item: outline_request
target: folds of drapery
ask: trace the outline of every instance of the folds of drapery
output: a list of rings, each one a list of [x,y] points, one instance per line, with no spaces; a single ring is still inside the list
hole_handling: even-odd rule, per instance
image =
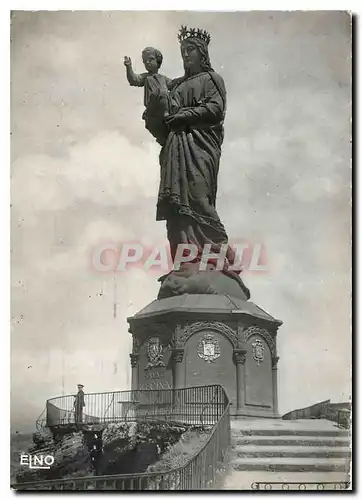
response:
[[[156,219],[167,221],[168,235],[173,255],[178,243],[194,243],[201,252],[205,244],[210,244],[215,252],[222,244],[227,242],[227,235],[216,211],[217,180],[223,135],[223,123],[226,98],[222,78],[215,74],[204,73],[179,83],[172,91],[180,104],[178,113],[180,119],[174,129],[170,130],[160,154],[161,176]]]

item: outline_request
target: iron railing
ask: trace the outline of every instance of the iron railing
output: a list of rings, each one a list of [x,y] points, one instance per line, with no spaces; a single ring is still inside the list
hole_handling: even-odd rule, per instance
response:
[[[305,408],[294,410],[284,415],[282,419],[286,420],[307,419],[313,418],[322,419],[326,419],[337,423],[338,427],[349,429],[351,424],[351,405],[348,403],[332,403],[329,399]]]
[[[212,487],[217,466],[223,459],[230,444],[230,426],[229,401],[222,386],[208,386],[166,391],[130,391],[135,393],[132,403],[140,400],[140,393],[161,393],[168,392],[168,403],[164,394],[161,399],[171,411],[153,412],[147,399],[147,409],[140,414],[135,411],[134,417],[136,421],[139,414],[142,421],[147,416],[153,418],[177,417],[177,420],[187,423],[191,420],[195,419],[198,412],[198,423],[213,423],[210,435],[197,452],[183,466],[166,471],[147,473],[83,477],[58,480],[52,480],[27,483],[19,483],[12,485],[13,489],[38,491],[45,490],[77,491],[92,490],[123,490],[127,491],[162,490],[198,490]],[[146,400],[141,398],[142,403]],[[151,400],[155,402],[156,398]]]
[[[122,391],[85,394],[85,406],[81,415],[75,413],[74,404],[75,399],[73,395],[54,398],[47,401],[46,412],[46,424],[49,428],[74,424],[102,424],[155,419],[179,421],[191,424],[214,424],[221,416],[225,406],[224,395],[220,391],[219,386],[203,386],[172,390],[148,390]]]
[[[36,423],[36,427],[37,431],[41,431],[46,425],[46,407],[42,412],[40,416],[37,418]]]
[[[342,428],[349,429],[351,425],[351,410],[349,409],[342,409],[337,411],[337,423],[338,427]]]

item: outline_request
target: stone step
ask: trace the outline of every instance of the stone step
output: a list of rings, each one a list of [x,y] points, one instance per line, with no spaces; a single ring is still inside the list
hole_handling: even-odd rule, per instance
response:
[[[348,435],[349,431],[346,429],[341,428],[334,422],[324,419],[310,419],[288,420],[265,418],[241,418],[231,420],[231,429],[234,430],[245,432],[251,431],[253,433],[261,431],[265,431],[269,434],[276,433],[303,433],[305,432],[309,434],[319,433],[340,433]]]
[[[232,445],[237,446],[254,445],[269,446],[291,446],[295,445],[308,446],[319,446],[342,447],[349,447],[350,443],[350,440],[345,438],[339,438],[322,436],[275,436],[249,436],[243,437],[231,435],[231,441]]]
[[[270,445],[266,446],[250,445],[245,446],[232,446],[233,452],[238,458],[250,457],[314,457],[319,458],[349,458],[351,454],[349,447],[300,446],[276,446]]]
[[[336,458],[332,459],[325,458],[283,457],[261,458],[236,458],[231,460],[230,464],[233,469],[239,471],[249,471],[253,470],[270,471],[309,472],[308,471],[318,472],[325,471],[325,472],[334,471],[347,472],[349,469],[349,460]]]
[[[232,429],[232,434],[238,435],[249,436],[257,435],[260,436],[291,436],[295,435],[302,436],[313,436],[336,437],[343,437],[350,438],[350,434],[348,430],[328,430],[306,429],[282,429],[284,428],[276,429],[269,429]]]

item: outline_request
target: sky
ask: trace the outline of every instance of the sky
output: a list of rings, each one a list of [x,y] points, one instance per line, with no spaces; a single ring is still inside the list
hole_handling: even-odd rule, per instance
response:
[[[161,71],[171,78],[183,75],[177,32],[182,24],[205,29],[211,33],[210,56],[213,67],[225,80],[228,104],[216,207],[231,239],[263,242],[268,256],[267,274],[245,274],[244,280],[251,291],[251,300],[284,323],[278,334],[279,410],[281,414],[326,399],[345,401],[350,397],[351,317],[351,153],[350,141],[351,95],[351,40],[349,15],[342,12],[235,12],[231,13],[86,11],[16,12],[12,15],[11,50],[11,427],[25,432],[32,429],[48,398],[75,392],[77,383],[85,384],[85,393],[130,389],[130,365],[131,337],[126,319],[157,297],[160,273],[134,268],[116,274],[95,272],[90,265],[92,252],[104,241],[124,242],[135,241],[151,246],[165,240],[165,224],[155,220],[159,175],[158,146],[143,126],[143,90],[128,86],[122,57],[131,56],[136,71],[142,72],[141,50],[148,45],[161,49],[164,59]]]

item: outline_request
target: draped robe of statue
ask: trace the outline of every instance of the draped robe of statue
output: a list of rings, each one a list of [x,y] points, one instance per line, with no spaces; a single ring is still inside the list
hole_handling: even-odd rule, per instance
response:
[[[182,113],[183,118],[181,123],[165,132],[165,128],[160,127],[162,137],[157,138],[163,146],[160,155],[161,174],[157,208],[157,220],[166,220],[168,237],[173,259],[179,242],[196,244],[201,254],[205,244],[211,244],[211,250],[218,251],[221,244],[227,243],[228,239],[225,229],[216,211],[217,179],[224,131],[223,124],[226,108],[226,91],[222,77],[213,71],[209,71],[178,79],[173,82],[169,95],[171,108]]]

